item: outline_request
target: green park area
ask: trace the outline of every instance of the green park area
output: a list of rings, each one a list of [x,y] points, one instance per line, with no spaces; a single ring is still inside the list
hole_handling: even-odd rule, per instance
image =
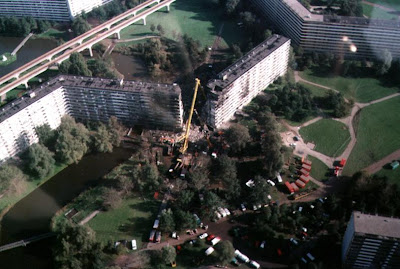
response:
[[[329,175],[330,171],[328,166],[324,163],[318,159],[314,157],[309,155],[307,158],[308,159],[311,161],[312,161],[312,168],[310,173],[313,178],[319,181],[325,181],[329,179]]]
[[[186,34],[195,40],[199,40],[202,47],[208,46],[212,46],[217,35],[222,27],[222,37],[220,45],[226,47],[231,44],[240,42],[244,30],[231,21],[224,21],[220,18],[224,18],[223,11],[216,6],[213,7],[210,0],[178,0],[171,4],[170,12],[166,12],[165,8],[147,17],[145,26],[141,21],[121,31],[121,39],[131,39],[147,35],[152,35],[160,33],[156,30],[151,32],[151,25],[161,25],[164,31],[164,36],[177,41],[178,35]]]
[[[334,120],[328,119],[321,119],[321,120],[300,129],[300,133],[306,143],[310,142],[315,144],[315,150],[329,156],[335,157],[340,155],[345,149],[350,140],[350,134],[347,127],[342,123]]]
[[[398,168],[394,170],[385,167],[376,173],[377,176],[383,177],[383,176],[387,178],[389,183],[398,185],[400,188],[400,168]]]
[[[124,199],[120,207],[106,212],[101,212],[94,218],[88,222],[89,226],[96,232],[96,238],[105,243],[106,243],[110,240],[116,241],[125,239],[128,240],[137,239],[138,249],[140,249],[143,243],[148,241],[148,237],[151,230],[160,205],[159,201],[153,200],[145,200],[136,197],[134,198]]]
[[[400,2],[397,0],[369,0],[367,1],[378,5],[380,5],[389,8],[394,9],[400,11]]]
[[[16,62],[17,56],[15,55],[11,55],[11,53],[5,53],[1,55],[0,56],[0,66],[6,66],[14,62],[15,60]],[[3,62],[3,58],[4,56],[6,60],[4,61]]]
[[[356,131],[357,138],[357,142],[344,169],[344,174],[350,175],[364,168],[381,159],[400,148],[400,117],[400,97],[396,97],[389,100],[382,102],[363,108],[353,123]]]
[[[363,14],[369,18],[378,19],[393,20],[398,19],[399,15],[392,11],[389,11],[376,6],[374,6],[367,4],[363,3],[362,5],[363,9]]]
[[[299,73],[302,78],[309,81],[329,87],[338,91],[342,93],[344,97],[349,99],[353,99],[357,102],[366,103],[374,100],[379,99],[392,94],[398,92],[398,87],[385,87],[382,82],[374,78],[369,78],[365,77],[361,78],[354,78],[339,76],[329,76],[325,73],[321,74],[314,68]]]

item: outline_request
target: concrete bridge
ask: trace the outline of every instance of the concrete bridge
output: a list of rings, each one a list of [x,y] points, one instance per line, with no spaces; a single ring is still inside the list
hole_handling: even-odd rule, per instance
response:
[[[0,96],[4,95],[9,91],[23,84],[28,88],[28,81],[32,78],[42,73],[53,65],[58,64],[69,58],[72,53],[81,51],[88,49],[91,56],[92,56],[92,46],[104,39],[112,35],[116,35],[120,39],[120,31],[126,27],[141,20],[145,26],[147,16],[165,7],[166,7],[169,12],[170,4],[177,0],[149,0],[139,5],[100,25],[81,35],[48,52],[8,74],[0,78],[0,86],[6,82],[8,82],[13,79],[15,80],[0,88]],[[142,12],[137,13],[145,8],[150,6],[155,3],[157,4]]]

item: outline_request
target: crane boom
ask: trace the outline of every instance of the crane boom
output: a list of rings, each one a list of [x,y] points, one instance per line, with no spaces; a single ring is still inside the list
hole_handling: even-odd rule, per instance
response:
[[[189,134],[190,130],[191,122],[194,110],[194,108],[197,96],[198,88],[200,84],[200,80],[197,78],[195,79],[196,83],[195,87],[191,107],[189,112],[189,116],[187,121],[186,128],[184,136],[184,141],[183,145],[180,149],[179,151],[183,154],[185,153],[188,147]]]

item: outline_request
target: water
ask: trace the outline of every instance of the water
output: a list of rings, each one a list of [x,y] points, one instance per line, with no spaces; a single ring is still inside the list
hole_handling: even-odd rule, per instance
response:
[[[78,164],[71,165],[59,173],[19,202],[5,215],[1,223],[1,245],[27,238],[36,235],[49,232],[49,227],[50,221],[55,213],[84,190],[99,183],[99,179],[120,163],[128,159],[132,155],[132,150],[127,149],[117,148],[111,153],[92,154],[84,157]],[[30,245],[1,253],[0,254],[0,269],[12,269],[33,268],[43,269],[52,268],[51,263],[51,246],[54,239],[47,239]]]
[[[150,77],[146,67],[144,61],[138,57],[131,56],[127,56],[119,53],[113,52],[111,56],[115,64],[115,68],[119,71],[118,72],[124,75],[124,79],[127,80],[150,81]]]
[[[17,53],[17,60],[9,65],[0,67],[0,77],[3,76],[28,62],[49,51],[58,46],[55,41],[48,39],[34,39],[30,38],[26,43]],[[15,37],[0,37],[0,55],[6,52],[11,53],[25,37],[13,38]]]

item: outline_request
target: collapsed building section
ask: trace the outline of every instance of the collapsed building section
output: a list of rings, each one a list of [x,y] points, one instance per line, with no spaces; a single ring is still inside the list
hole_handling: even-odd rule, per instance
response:
[[[289,59],[290,39],[279,35],[275,35],[260,44],[230,66],[217,75],[217,79],[210,80],[207,85],[209,89],[208,99],[205,108],[205,112],[208,124],[213,127],[220,128],[223,124],[233,117],[234,113],[249,103],[258,94],[279,77],[286,73]]]
[[[96,78],[67,76],[60,76],[51,80],[39,88],[32,90],[22,97],[2,107],[0,111],[0,162],[13,156],[25,149],[31,144],[39,142],[34,128],[47,123],[53,129],[58,127],[64,115],[69,115],[81,120],[94,120],[107,122],[111,116],[115,116],[123,123],[129,125],[139,125],[149,129],[178,130],[182,127],[183,108],[181,98],[181,88],[176,84],[161,84],[132,81],[120,81]]]

